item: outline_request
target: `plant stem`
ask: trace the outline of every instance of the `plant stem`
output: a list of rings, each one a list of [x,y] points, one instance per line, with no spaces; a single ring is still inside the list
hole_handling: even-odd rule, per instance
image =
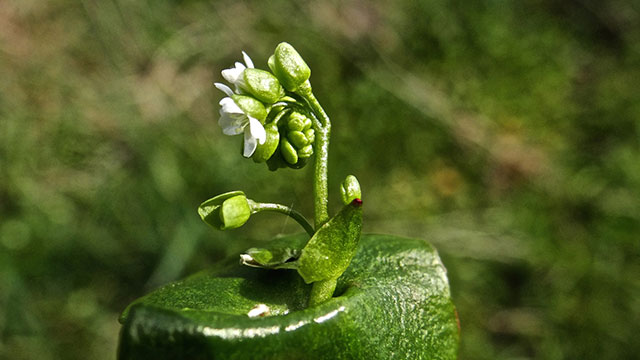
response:
[[[308,307],[312,307],[316,305],[320,304],[326,301],[332,297],[336,287],[337,283],[337,279],[328,279],[330,280],[325,280],[314,282],[311,291]]]
[[[328,205],[328,152],[331,124],[328,116],[312,92],[310,83],[307,80],[296,92],[306,100],[314,114],[319,118],[319,124],[314,121],[314,130],[316,134],[315,145],[316,158],[315,161],[314,187],[314,206],[315,214],[314,218],[315,228],[317,229],[329,220]]]
[[[309,235],[313,236],[315,232],[311,225],[303,215],[299,212],[291,208],[284,205],[271,203],[260,203],[249,200],[252,213],[257,213],[263,211],[271,211],[281,213],[287,215],[293,219],[300,224]]]
[[[314,186],[314,198],[315,212],[314,221],[316,230],[329,221],[328,204],[328,151],[331,126],[330,119],[312,92],[310,83],[307,81],[295,92],[303,97],[319,121],[314,121],[314,130],[316,134],[315,147],[316,156],[315,163]],[[337,279],[317,281],[313,283],[308,306],[311,307],[327,301],[332,297],[336,287]]]

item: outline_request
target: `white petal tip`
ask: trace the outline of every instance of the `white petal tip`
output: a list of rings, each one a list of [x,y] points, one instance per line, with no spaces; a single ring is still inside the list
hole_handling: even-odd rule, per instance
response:
[[[250,68],[254,68],[254,65],[251,59],[246,52],[242,51],[243,57],[244,60],[247,67]]]
[[[214,83],[214,86],[218,89],[223,92],[228,96],[230,97],[231,96],[234,94],[232,89],[228,86],[222,83]]]

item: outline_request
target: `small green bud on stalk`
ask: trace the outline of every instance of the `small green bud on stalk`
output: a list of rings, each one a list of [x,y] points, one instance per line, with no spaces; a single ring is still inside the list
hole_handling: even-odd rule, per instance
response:
[[[284,41],[277,46],[274,53],[268,60],[268,65],[285,89],[292,92],[297,90],[299,86],[306,82],[310,76],[310,69],[306,63],[295,49],[294,47]]]
[[[203,221],[209,225],[219,230],[225,230],[237,228],[245,224],[248,220],[251,214],[251,210],[248,199],[242,191],[234,191],[219,195],[204,202],[198,207],[198,212]]]
[[[361,192],[360,185],[356,177],[352,175],[348,175],[342,183],[340,188],[341,196],[344,205],[350,204],[354,199],[361,199]]]

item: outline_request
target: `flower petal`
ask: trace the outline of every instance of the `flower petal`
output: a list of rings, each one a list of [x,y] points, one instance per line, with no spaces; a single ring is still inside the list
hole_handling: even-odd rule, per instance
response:
[[[254,65],[251,59],[246,52],[242,51],[243,57],[244,60],[247,67],[250,68],[254,68]]]
[[[221,71],[222,76],[230,83],[235,84],[241,77],[243,72],[246,68],[244,64],[237,62],[234,68],[232,68],[226,69]]]
[[[258,140],[259,144],[264,144],[266,140],[266,132],[262,124],[256,119],[250,116],[248,118],[249,120],[248,129],[245,129],[245,132],[250,132],[251,136],[252,137]]]
[[[252,156],[255,151],[257,147],[257,142],[256,138],[252,137],[250,131],[245,131],[244,134],[244,145],[243,156],[248,158]]]
[[[231,97],[226,97],[222,99],[221,99],[219,103],[221,107],[221,115],[224,111],[224,113],[235,114],[244,114],[243,110],[239,107]]]
[[[217,83],[217,82],[213,84],[215,87],[223,92],[228,96],[230,97],[231,96],[234,94],[232,89],[228,86],[222,83]]]
[[[243,117],[231,116],[229,114],[224,113],[217,122],[222,129],[222,130],[225,135],[236,135],[240,134],[244,132],[247,125],[246,118]]]

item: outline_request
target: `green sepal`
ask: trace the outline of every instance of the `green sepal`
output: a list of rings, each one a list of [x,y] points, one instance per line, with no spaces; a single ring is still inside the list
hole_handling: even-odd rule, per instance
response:
[[[278,80],[274,75],[267,71],[253,68],[248,68],[243,71],[244,84],[243,82],[243,89],[250,93],[252,95],[258,100],[269,104],[274,103],[284,96],[284,89],[280,84]]]
[[[245,195],[238,195],[225,200],[221,206],[220,215],[223,225],[222,230],[232,229],[240,227],[247,222],[251,214],[251,210]]]
[[[242,226],[249,219],[251,212],[246,195],[241,191],[233,191],[216,196],[203,202],[198,208],[198,213],[204,222],[213,227],[219,230],[224,230],[236,228]]]
[[[265,107],[263,103],[254,98],[250,96],[234,94],[231,97],[241,110],[246,114],[258,120],[264,124],[267,116],[267,112]]]
[[[252,157],[253,161],[257,163],[265,162],[274,154],[278,147],[280,136],[276,123],[274,122],[265,125],[266,139],[265,143],[261,144],[258,144],[256,149]]]
[[[274,74],[280,81],[284,88],[293,92],[302,84],[309,79],[311,73],[310,69],[295,48],[286,42],[282,42],[277,46],[273,55],[268,60],[268,65]]]
[[[263,248],[251,248],[245,251],[245,253],[240,255],[241,259],[241,264],[249,266],[270,269],[294,269],[298,266],[296,260],[300,257],[301,251],[307,241],[305,237],[293,237],[289,236],[276,239],[270,242]]]
[[[298,262],[297,270],[306,283],[310,283],[322,280],[336,279],[346,270],[355,254],[361,233],[362,223],[362,203],[361,199],[355,199],[349,204],[342,208],[340,212],[318,229],[303,250]]]
[[[340,191],[342,200],[344,205],[351,203],[355,199],[361,199],[361,190],[360,185],[356,177],[352,175],[348,175],[345,179],[341,184]]]

